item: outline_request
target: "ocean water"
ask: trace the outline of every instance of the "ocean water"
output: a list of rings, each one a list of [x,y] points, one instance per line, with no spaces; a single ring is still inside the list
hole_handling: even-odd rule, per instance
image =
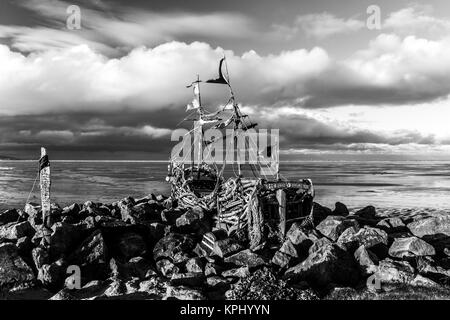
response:
[[[373,204],[377,208],[391,208],[395,209],[418,208],[450,209],[450,161],[372,161],[368,162],[332,161],[307,161],[292,163],[282,163],[280,169],[282,176],[289,179],[311,178],[316,189],[316,201],[332,208],[336,201],[341,201],[351,208],[358,208]],[[52,201],[64,206],[76,202],[82,203],[88,200],[105,203],[109,203],[128,196],[141,197],[150,193],[169,194],[170,186],[165,181],[167,170],[167,163],[147,162],[109,162],[51,161],[52,184],[51,189]],[[39,189],[37,181],[33,191],[30,195],[37,172],[37,161],[0,161],[0,210],[13,207],[22,208],[28,199],[33,202],[39,202]],[[226,175],[233,175],[233,168],[227,168]]]

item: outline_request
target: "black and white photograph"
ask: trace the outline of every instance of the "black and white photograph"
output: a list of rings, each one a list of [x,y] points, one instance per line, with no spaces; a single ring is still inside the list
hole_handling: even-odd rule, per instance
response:
[[[318,308],[332,300],[450,300],[450,2],[446,0],[308,0],[213,0],[0,0],[0,300],[147,300],[183,319],[249,316],[265,318],[283,315],[272,303],[288,303],[296,309],[311,302]]]

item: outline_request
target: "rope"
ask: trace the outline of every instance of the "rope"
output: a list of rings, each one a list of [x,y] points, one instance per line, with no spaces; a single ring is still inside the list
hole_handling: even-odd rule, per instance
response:
[[[35,186],[37,180],[40,174],[39,170],[33,183],[33,184],[32,188],[27,198],[26,203],[28,203],[32,193],[33,193]]]

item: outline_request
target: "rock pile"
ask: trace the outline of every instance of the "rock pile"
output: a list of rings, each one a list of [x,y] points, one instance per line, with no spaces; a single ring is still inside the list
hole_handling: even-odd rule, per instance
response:
[[[201,243],[204,234],[213,230],[211,215],[199,207],[182,210],[172,207],[172,201],[162,196],[150,195],[141,199],[127,198],[111,204],[88,202],[63,208],[52,204],[52,230],[44,230],[39,205],[28,204],[24,210],[8,210],[0,214],[0,298],[79,299],[317,299],[334,288],[349,287],[361,290],[382,290],[390,285],[432,286],[444,288],[450,284],[450,216],[438,216],[409,221],[398,218],[383,218],[378,216],[373,206],[351,213],[343,203],[337,203],[334,210],[315,204],[312,225],[305,226],[298,222],[290,223],[283,243],[279,247],[261,246],[254,251],[250,250],[248,240],[238,233],[233,238],[225,237],[216,243],[218,255],[208,256]]]

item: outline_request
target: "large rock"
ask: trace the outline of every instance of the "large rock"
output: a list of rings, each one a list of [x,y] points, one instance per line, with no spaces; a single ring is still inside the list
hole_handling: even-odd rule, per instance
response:
[[[226,263],[230,263],[234,264],[238,266],[247,266],[251,268],[262,266],[266,264],[267,263],[265,259],[259,255],[253,252],[249,249],[248,249],[241,251],[230,256],[225,258],[224,260]]]
[[[366,275],[374,273],[379,262],[379,260],[376,255],[372,252],[370,250],[366,249],[364,245],[362,245],[355,251],[354,255],[355,259],[358,263],[363,274],[367,274]]]
[[[168,258],[173,260],[177,263],[186,261],[192,257],[192,252],[196,244],[192,237],[185,235],[174,233],[170,233],[158,241],[154,247],[153,252],[154,260],[156,261],[163,258]]]
[[[388,218],[384,219],[377,223],[376,227],[377,227],[384,230],[385,231],[390,234],[392,233],[396,233],[401,232],[406,230],[406,226],[403,221],[403,220],[397,217],[393,217],[395,218]]]
[[[67,274],[67,264],[62,258],[50,264],[44,264],[38,271],[38,280],[43,284],[54,288],[62,285]]]
[[[431,240],[440,239],[443,237],[450,237],[450,215],[442,215],[440,216],[435,216],[424,219],[419,220],[412,222],[407,225],[408,229],[416,236],[420,238],[433,239]]]
[[[215,255],[216,254],[220,257],[225,257],[240,251],[244,249],[243,245],[237,240],[233,238],[224,238],[226,239],[221,239],[216,241],[214,251]]]
[[[37,247],[32,250],[32,258],[36,268],[37,269],[39,270],[44,264],[49,264],[50,262],[50,258],[48,252],[48,251],[41,247]]]
[[[39,204],[31,203],[27,203],[25,206],[24,210],[28,217],[29,222],[34,226],[40,224],[42,224],[42,219],[41,208]]]
[[[230,278],[244,278],[249,276],[250,275],[250,271],[247,265],[246,267],[235,268],[223,271],[222,274],[223,277]]]
[[[332,243],[330,239],[323,237],[325,238],[321,238],[315,241],[311,247],[309,249],[308,254],[310,255],[317,251],[324,246]]]
[[[111,259],[109,264],[111,272],[111,276],[114,278],[127,279],[133,278],[146,279],[157,274],[152,268],[149,262],[142,257],[135,257],[126,262],[127,263],[122,263],[118,261],[113,258]]]
[[[79,228],[69,224],[61,222],[57,222],[52,227],[52,232],[50,236],[49,242],[50,248],[50,252],[52,256],[58,256],[62,254],[67,254],[79,243],[83,236],[81,231]]]
[[[415,257],[420,256],[431,256],[436,254],[434,247],[429,244],[423,240],[419,238],[415,237],[409,237],[407,238],[397,238],[393,243],[389,249],[389,255],[395,258]]]
[[[78,248],[71,256],[70,260],[79,265],[107,263],[107,248],[102,234],[100,230],[94,232],[86,239],[83,242]]]
[[[336,241],[345,229],[351,226],[357,226],[357,223],[355,221],[347,220],[341,216],[329,216],[321,222],[316,228],[320,233],[328,238],[333,241]]]
[[[171,276],[170,284],[175,286],[184,285],[182,286],[198,287],[202,286],[205,280],[204,274],[201,272],[190,272],[186,273],[176,273]]]
[[[201,273],[203,272],[205,268],[205,264],[203,259],[199,257],[189,259],[186,263],[185,268],[188,273]]]
[[[202,234],[206,233],[206,232],[210,231],[208,226],[204,218],[205,216],[202,208],[197,206],[196,207],[190,208],[186,212],[176,219],[176,226],[181,232],[188,233],[198,232]]]
[[[136,233],[130,232],[131,233],[126,233],[120,236],[118,243],[118,248],[121,255],[127,259],[138,256],[142,256],[146,254],[147,250],[147,245],[144,239],[141,235]]]
[[[174,274],[176,274],[180,272],[179,268],[172,263],[169,259],[161,259],[156,262],[156,267],[159,272],[164,276],[169,278]]]
[[[418,220],[408,224],[407,226],[414,235],[424,240],[434,246],[434,247],[440,255],[446,248],[450,248],[450,215],[446,214],[448,215],[435,216],[424,219]]]
[[[302,281],[306,281],[314,286],[321,287],[326,287],[331,284],[344,285],[354,285],[358,282],[360,275],[359,269],[351,255],[337,245],[335,244],[326,244],[314,252],[304,261],[286,271],[285,276],[289,280],[297,282]]]
[[[12,240],[16,240],[23,237],[33,236],[35,232],[35,231],[31,225],[28,221],[23,221],[25,222],[17,223],[9,223],[2,226],[0,226],[0,238]]]
[[[313,225],[316,226],[327,217],[327,216],[332,215],[332,210],[319,204],[315,202],[313,204],[312,215],[311,213]]]
[[[335,204],[335,208],[332,213],[332,215],[337,216],[345,216],[349,215],[349,211],[346,205],[340,202],[336,202]]]
[[[366,248],[370,248],[380,244],[388,245],[388,236],[386,232],[377,228],[367,227],[369,226],[365,226],[360,229],[355,233],[353,233],[354,230],[348,233],[341,235],[338,240],[338,244],[343,245],[347,247],[351,246],[352,243],[355,243],[357,248],[363,244]]]
[[[15,245],[10,243],[4,243],[0,245],[0,289],[8,289],[14,287],[25,286],[31,284],[35,279],[32,269],[25,263],[19,255],[17,249]]]
[[[168,300],[174,300],[172,299],[181,300],[205,300],[206,298],[203,293],[199,290],[190,288],[183,286],[173,286],[169,285],[168,287],[167,285],[167,290],[165,295],[163,299]]]
[[[282,244],[282,245],[278,251],[276,252],[271,261],[273,264],[277,265],[281,268],[285,268],[294,263],[294,261],[298,259],[298,254],[296,249],[293,243],[288,239]]]
[[[368,219],[375,219],[376,217],[376,209],[372,206],[368,206],[355,212],[355,215],[361,218]]]
[[[417,269],[419,273],[439,283],[448,284],[450,283],[450,268],[448,271],[439,265],[430,257],[420,257],[416,259],[417,265]]]
[[[374,274],[375,279],[379,280],[381,284],[407,284],[411,282],[414,278],[414,269],[408,262],[404,261],[395,261],[391,259],[387,258],[379,262],[379,263]]]
[[[11,210],[7,210],[1,213],[0,214],[0,225],[6,224],[18,221],[20,216],[16,209],[9,209]]]

